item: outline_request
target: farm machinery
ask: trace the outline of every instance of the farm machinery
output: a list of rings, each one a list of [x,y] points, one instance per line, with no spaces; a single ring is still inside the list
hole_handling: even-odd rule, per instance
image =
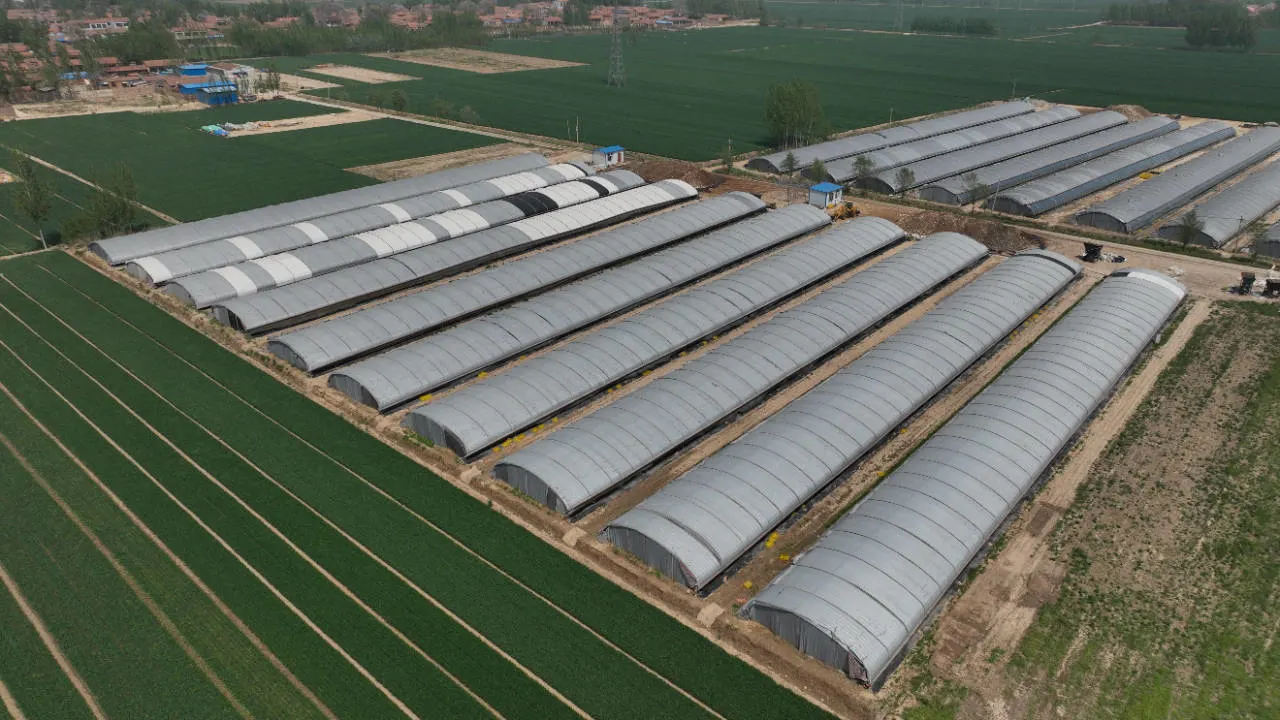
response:
[[[836,221],[855,218],[861,216],[861,210],[852,203],[848,201],[829,207],[827,211],[831,218]]]
[[[1228,289],[1231,293],[1239,295],[1248,295],[1259,294],[1263,297],[1268,298],[1280,297],[1280,276],[1273,265],[1266,277],[1260,283],[1255,272],[1242,270],[1239,284]]]

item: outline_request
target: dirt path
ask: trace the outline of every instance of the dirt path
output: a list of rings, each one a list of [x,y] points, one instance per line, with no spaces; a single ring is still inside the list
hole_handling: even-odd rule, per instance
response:
[[[829,524],[876,484],[892,468],[974,397],[1026,348],[1099,281],[1099,277],[1085,276],[1032,316],[989,356],[980,360],[921,412],[911,418],[902,428],[859,462],[851,473],[829,494],[813,505],[800,521],[780,532],[772,550],[758,554],[728,582],[708,597],[710,601],[726,606],[745,601],[744,583],[750,582],[754,588],[762,588],[789,564],[782,556],[794,556],[811,546],[826,530]]]
[[[1195,330],[1210,314],[1212,303],[1193,299],[1186,316],[1164,343],[1155,349],[1137,375],[1133,376],[1091,424],[1077,446],[1039,495],[1024,508],[1002,551],[987,560],[985,568],[959,598],[943,611],[935,628],[936,648],[931,660],[934,667],[969,678],[979,679],[1002,669],[1004,664],[988,662],[990,657],[1010,657],[1042,605],[1053,596],[1065,573],[1065,567],[1051,559],[1049,537],[1110,441],[1126,426],[1165,368],[1189,340]]]
[[[101,187],[91,182],[80,176],[63,169],[36,156],[25,153],[15,150],[15,152],[19,152],[32,160],[38,164],[62,174],[94,189],[101,191]],[[180,224],[179,220],[136,201],[130,201],[134,206],[174,224]]]
[[[419,157],[414,157],[377,164],[347,168],[347,171],[367,176],[384,182],[402,179],[459,167],[518,155],[535,149],[526,144],[506,142],[497,144]]]
[[[380,71],[366,68],[340,65],[321,65],[306,68],[306,72],[325,75],[370,84],[379,84],[415,80],[420,78],[403,74]]]
[[[20,451],[8,437],[0,432],[0,442],[48,496],[106,560],[129,589],[206,678],[240,716],[248,720],[252,717],[250,711],[239,701],[205,659],[195,648],[168,615],[142,587],[138,581],[101,539],[76,513]]]
[[[517,55],[482,50],[458,48],[434,48],[406,52],[374,53],[370,56],[395,59],[400,61],[482,74],[492,74],[584,66],[584,63],[564,61],[538,57]]]
[[[106,720],[106,716],[89,687],[64,653],[56,639],[32,607],[16,583],[6,570],[2,560],[0,560],[0,582],[9,593],[24,615],[36,631],[46,648],[72,684],[97,720]]]
[[[4,681],[0,676],[0,705],[9,716],[14,720],[26,720],[26,717],[7,684]]]

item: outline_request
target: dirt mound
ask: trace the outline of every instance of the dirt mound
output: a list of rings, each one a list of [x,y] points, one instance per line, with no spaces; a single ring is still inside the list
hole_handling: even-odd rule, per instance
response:
[[[1012,253],[1032,247],[1043,247],[1043,241],[1035,234],[1024,229],[991,220],[959,216],[947,213],[923,211],[899,219],[898,223],[903,229],[915,234],[926,235],[944,231],[957,232],[973,238],[983,243],[995,253]]]
[[[1139,105],[1124,104],[1108,106],[1106,110],[1117,112],[1123,115],[1130,121],[1135,121],[1151,117],[1154,114]]]
[[[723,181],[722,177],[707,171],[691,163],[665,160],[649,160],[631,165],[629,169],[635,172],[648,182],[653,182],[665,179],[680,179],[701,190],[718,186]]]

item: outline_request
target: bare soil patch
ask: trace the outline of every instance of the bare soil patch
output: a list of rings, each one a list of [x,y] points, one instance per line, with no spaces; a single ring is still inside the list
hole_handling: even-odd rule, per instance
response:
[[[325,75],[371,84],[378,84],[419,79],[412,76],[357,67],[339,65],[321,64],[306,69],[307,72]]]
[[[180,100],[174,94],[159,91],[151,84],[137,86],[103,89],[73,88],[69,90],[71,96],[65,99],[49,102],[16,104],[12,106],[14,117],[19,120],[120,112],[136,112],[141,113],[195,110],[207,107],[200,103]]]
[[[285,92],[301,92],[309,90],[333,88],[343,87],[339,84],[302,76],[280,73],[281,90]]]
[[[260,122],[253,127],[231,131],[228,137],[232,138],[292,131],[361,122],[377,119],[379,115],[357,110],[352,111]]]
[[[427,156],[398,160],[385,163],[347,168],[348,171],[367,176],[382,181],[397,180],[482,162],[501,159],[525,153],[536,149],[517,143],[503,143],[499,144]]]
[[[459,48],[434,48],[394,53],[376,53],[374,57],[387,57],[402,61],[483,74],[490,74],[584,66],[581,63],[479,50]]]

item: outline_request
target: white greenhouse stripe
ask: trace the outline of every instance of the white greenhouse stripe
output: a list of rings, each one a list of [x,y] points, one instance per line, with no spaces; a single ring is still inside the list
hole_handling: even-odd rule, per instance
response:
[[[408,222],[414,218],[401,207],[394,203],[385,203],[377,206],[387,211],[394,217],[396,221],[401,223]]]
[[[245,236],[236,236],[238,237],[229,238],[228,242],[232,244],[240,250],[244,255],[246,259],[253,259],[261,257],[265,254],[260,246],[250,238]]]
[[[236,268],[227,267],[229,268],[218,268],[212,271],[223,277],[233,288],[239,295],[249,294],[256,291],[256,286],[253,282],[243,271]]]

